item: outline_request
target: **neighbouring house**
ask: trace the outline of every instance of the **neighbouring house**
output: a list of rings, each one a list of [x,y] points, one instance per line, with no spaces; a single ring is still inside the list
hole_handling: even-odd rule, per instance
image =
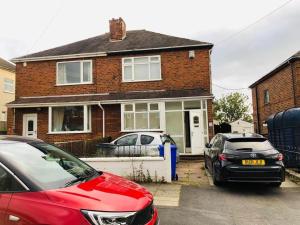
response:
[[[230,122],[231,128],[231,132],[234,133],[254,133],[254,125],[251,123],[244,121],[242,119],[238,119],[240,120],[235,121],[231,123]]]
[[[278,112],[294,107],[300,107],[300,52],[298,52],[285,61],[266,75],[251,85],[253,102],[253,116],[254,120],[255,132],[265,135],[267,135],[268,131],[266,122],[269,116]]]
[[[187,39],[144,30],[135,30],[127,31],[125,23],[121,18],[109,20],[110,32],[84,40],[36,53],[13,59],[16,64],[16,100],[8,104],[9,110],[9,133],[13,134],[36,137],[52,143],[92,139],[107,136],[117,137],[122,134],[137,131],[153,131],[170,133],[177,143],[182,154],[201,154],[206,143],[213,134],[212,102],[210,56],[213,45],[210,43]],[[128,143],[132,142],[136,136],[129,136]]]
[[[2,133],[6,131],[7,129],[7,109],[6,104],[14,100],[15,98],[15,65],[12,63],[2,58],[0,58],[0,132]]]

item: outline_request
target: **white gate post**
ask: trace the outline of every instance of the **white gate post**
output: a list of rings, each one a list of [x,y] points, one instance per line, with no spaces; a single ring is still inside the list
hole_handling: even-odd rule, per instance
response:
[[[168,176],[165,179],[165,181],[169,183],[172,182],[172,178],[171,165],[171,145],[169,141],[166,141],[164,145],[164,155],[166,166]]]

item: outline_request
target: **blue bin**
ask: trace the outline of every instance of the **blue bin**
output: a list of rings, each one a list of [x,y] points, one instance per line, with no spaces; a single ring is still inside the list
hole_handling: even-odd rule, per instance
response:
[[[177,151],[177,147],[175,145],[171,145],[171,172],[172,180],[176,180],[178,179],[176,173],[176,163]],[[159,152],[161,157],[164,157],[164,145],[160,145],[159,148]]]

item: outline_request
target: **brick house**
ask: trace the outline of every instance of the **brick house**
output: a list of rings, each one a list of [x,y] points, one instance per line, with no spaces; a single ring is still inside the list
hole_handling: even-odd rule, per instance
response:
[[[110,20],[110,32],[105,34],[55,48],[13,59],[16,64],[16,100],[8,105],[9,109],[9,133],[13,134],[36,137],[52,143],[68,141],[94,139],[106,136],[116,137],[124,133],[139,131],[153,131],[170,133],[178,145],[181,153],[196,154],[201,154],[205,144],[213,134],[212,119],[212,102],[210,56],[213,45],[209,43],[171,36],[144,30],[138,30],[126,31],[125,22],[121,18]]]
[[[271,115],[284,110],[294,107],[300,107],[300,52],[298,52],[285,61],[273,70],[251,85],[253,102],[253,115],[255,128],[255,132],[260,133],[264,135],[268,135],[268,130],[265,122]]]

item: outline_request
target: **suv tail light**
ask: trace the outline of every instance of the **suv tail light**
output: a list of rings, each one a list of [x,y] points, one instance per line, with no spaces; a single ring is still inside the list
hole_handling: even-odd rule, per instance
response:
[[[284,160],[283,159],[283,154],[279,153],[277,156],[277,160],[280,161]]]
[[[225,161],[227,159],[225,154],[220,154],[218,157],[220,161]]]

